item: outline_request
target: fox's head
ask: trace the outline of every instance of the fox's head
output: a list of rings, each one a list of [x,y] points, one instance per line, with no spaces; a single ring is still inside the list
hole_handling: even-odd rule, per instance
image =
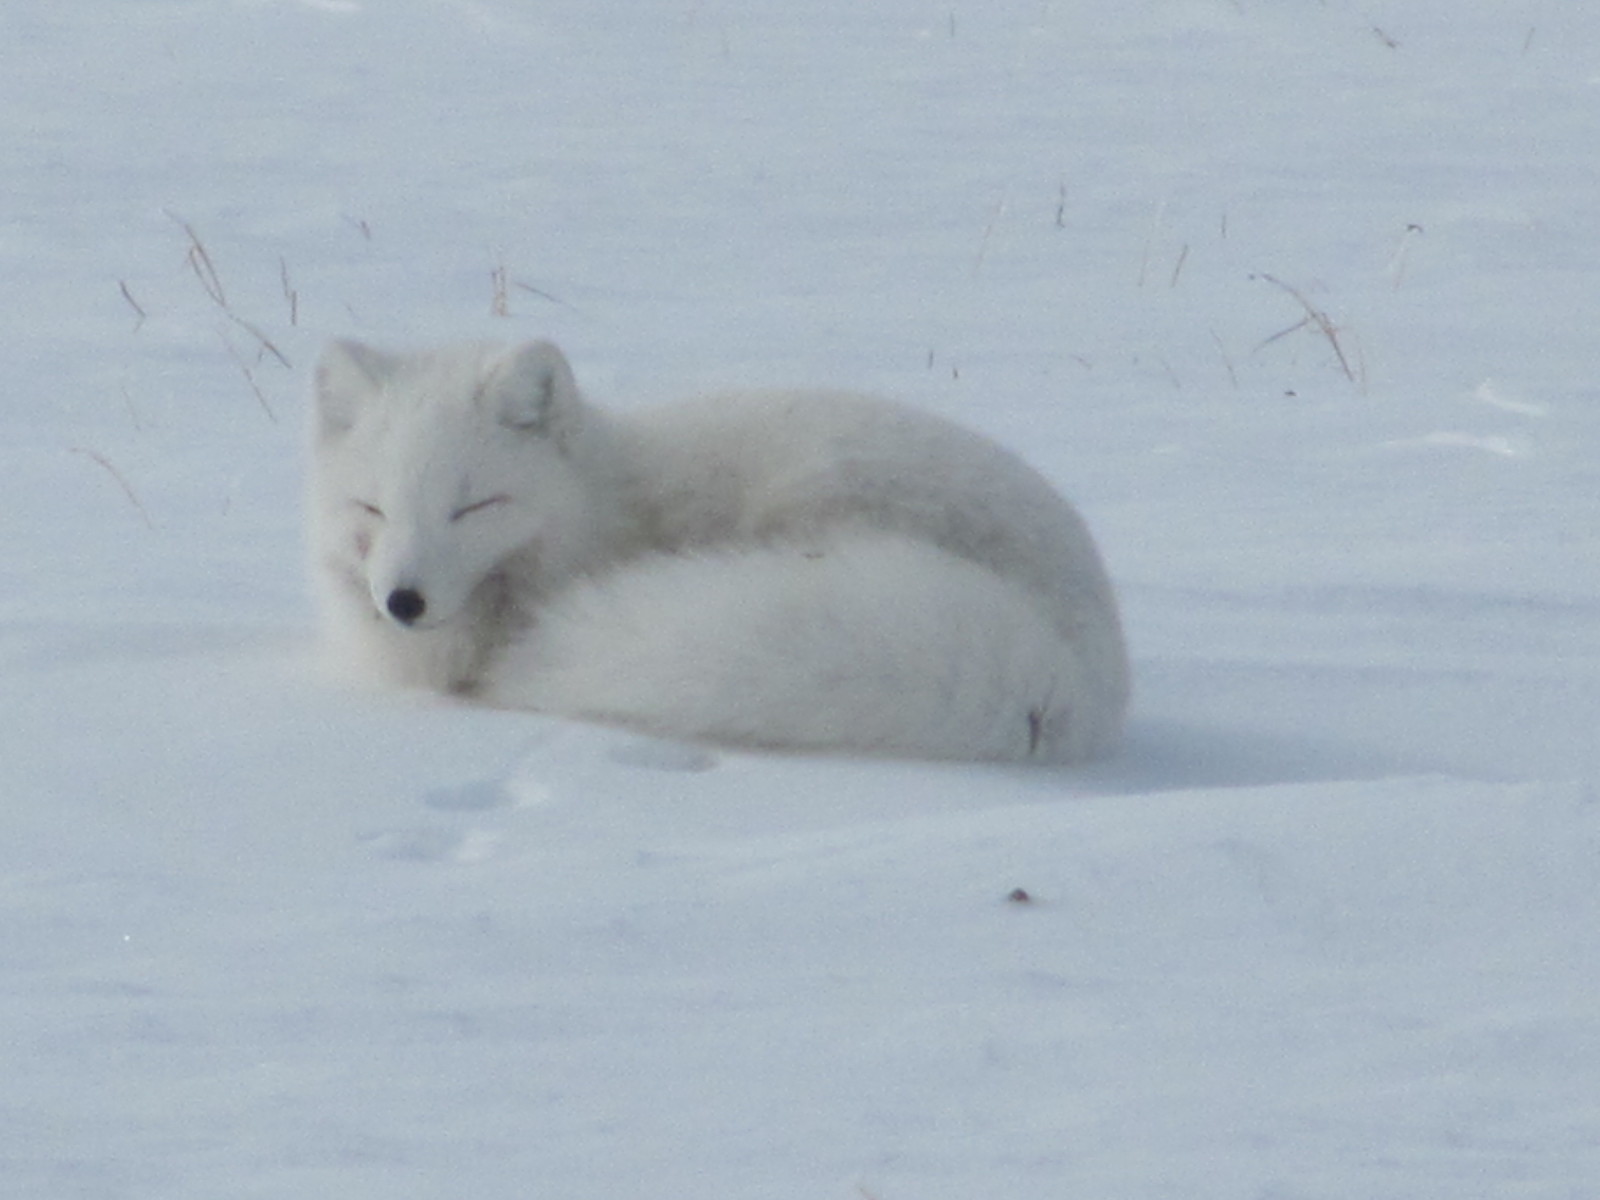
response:
[[[561,351],[546,341],[514,346],[475,345],[411,355],[395,355],[357,342],[337,341],[327,347],[316,369],[311,490],[314,554],[367,589],[375,612],[407,628],[438,628],[456,619],[476,591],[516,559],[562,558],[562,541],[581,535],[586,487],[572,457],[592,432],[570,368]]]

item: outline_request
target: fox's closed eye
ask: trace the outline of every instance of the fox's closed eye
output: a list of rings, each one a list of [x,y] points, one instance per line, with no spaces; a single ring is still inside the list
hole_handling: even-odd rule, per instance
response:
[[[509,502],[509,497],[505,495],[495,495],[459,508],[451,514],[451,521],[458,521],[474,514]]]
[[[385,515],[381,508],[371,503],[359,500],[352,500],[351,502],[354,506],[370,516],[380,519],[384,519]]]

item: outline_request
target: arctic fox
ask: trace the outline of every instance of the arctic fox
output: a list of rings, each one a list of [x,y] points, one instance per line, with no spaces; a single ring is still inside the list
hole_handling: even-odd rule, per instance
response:
[[[753,392],[706,398],[635,413],[608,414],[582,398],[563,353],[545,341],[509,347],[477,343],[404,356],[341,340],[325,349],[316,371],[308,511],[310,559],[331,646],[368,678],[468,695],[490,704],[613,723],[663,735],[762,748],[957,759],[1079,761],[1114,748],[1128,698],[1128,663],[1113,592],[1091,537],[1075,510],[1017,456],[973,432],[887,400],[839,392]]]

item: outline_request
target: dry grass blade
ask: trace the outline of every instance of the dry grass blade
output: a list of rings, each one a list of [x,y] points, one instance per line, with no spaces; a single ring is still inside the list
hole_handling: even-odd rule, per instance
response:
[[[280,256],[280,280],[284,297],[288,307],[290,327],[298,327],[298,293],[291,284],[286,259]]]
[[[168,211],[167,215],[183,229],[190,242],[186,259],[209,297],[227,318],[254,338],[262,351],[274,358],[286,369],[293,370],[293,364],[272,340],[255,324],[238,315],[229,304],[214,262],[204,244],[191,224],[176,214]],[[297,317],[298,298],[289,285],[286,262],[280,259],[281,278],[291,309],[291,324]],[[229,343],[230,354],[243,365],[237,353]],[[246,372],[253,388],[255,380]],[[272,410],[263,403],[270,416]]]
[[[1221,338],[1214,329],[1209,331],[1212,340],[1218,351],[1231,383],[1236,391],[1239,387],[1239,380],[1235,366]]]
[[[971,273],[974,278],[978,277],[983,268],[990,244],[996,229],[1006,215],[1010,204],[1011,192],[1008,186],[997,202],[983,231]]]
[[[524,281],[511,277],[502,259],[491,271],[491,315],[504,318],[511,316],[509,300],[512,289],[538,298],[561,307],[578,311],[574,306],[552,293]]]
[[[1169,288],[1176,288],[1189,254],[1190,246],[1185,242],[1180,252],[1171,273],[1169,281]]]
[[[229,311],[225,314],[237,325],[255,338],[262,350],[273,357],[283,366],[288,369],[293,369],[292,364],[282,352],[260,329],[250,322]]]
[[[506,268],[503,263],[495,266],[491,272],[492,297],[491,302],[491,315],[501,318],[509,317],[508,280]]]
[[[197,243],[189,249],[187,259],[192,269],[211,298],[225,311],[228,305],[213,263],[202,246]]]
[[[212,301],[226,312],[229,307],[216,267],[204,244],[196,231],[188,221],[168,210],[166,214],[183,229],[190,242],[186,257],[191,268]]]
[[[74,446],[68,448],[69,452],[86,457],[100,467],[114,480],[147,527],[153,530],[155,526],[153,521],[125,476],[101,453],[84,447]]]
[[[1424,233],[1424,227],[1416,222],[1408,223],[1401,235],[1387,269],[1391,279],[1391,285],[1394,290],[1398,290],[1406,279],[1409,253],[1414,240]]]
[[[549,292],[519,280],[511,280],[511,284],[517,289],[562,307],[573,308],[569,303]]]
[[[228,353],[240,370],[265,413],[273,423],[277,423],[278,417],[257,382],[252,369],[225,334],[219,331],[219,335]]]
[[[147,312],[134,297],[125,280],[119,280],[119,290],[124,299],[133,309],[137,316],[134,332],[138,331],[147,319]]]
[[[1136,286],[1143,289],[1147,281],[1150,265],[1156,242],[1163,230],[1167,203],[1164,199],[1156,207],[1152,217],[1150,230],[1142,250]]]

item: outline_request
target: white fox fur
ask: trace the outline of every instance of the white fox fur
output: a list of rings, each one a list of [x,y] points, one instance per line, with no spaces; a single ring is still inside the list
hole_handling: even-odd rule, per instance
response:
[[[712,397],[630,414],[607,414],[581,397],[564,356],[548,342],[511,347],[476,344],[404,356],[336,341],[318,365],[307,521],[313,570],[332,647],[368,678],[468,694],[494,704],[622,724],[656,733],[748,746],[941,758],[1083,760],[1115,746],[1128,698],[1127,662],[1113,593],[1089,533],[1074,510],[1022,460],[976,433],[886,400],[833,392],[758,392]]]

